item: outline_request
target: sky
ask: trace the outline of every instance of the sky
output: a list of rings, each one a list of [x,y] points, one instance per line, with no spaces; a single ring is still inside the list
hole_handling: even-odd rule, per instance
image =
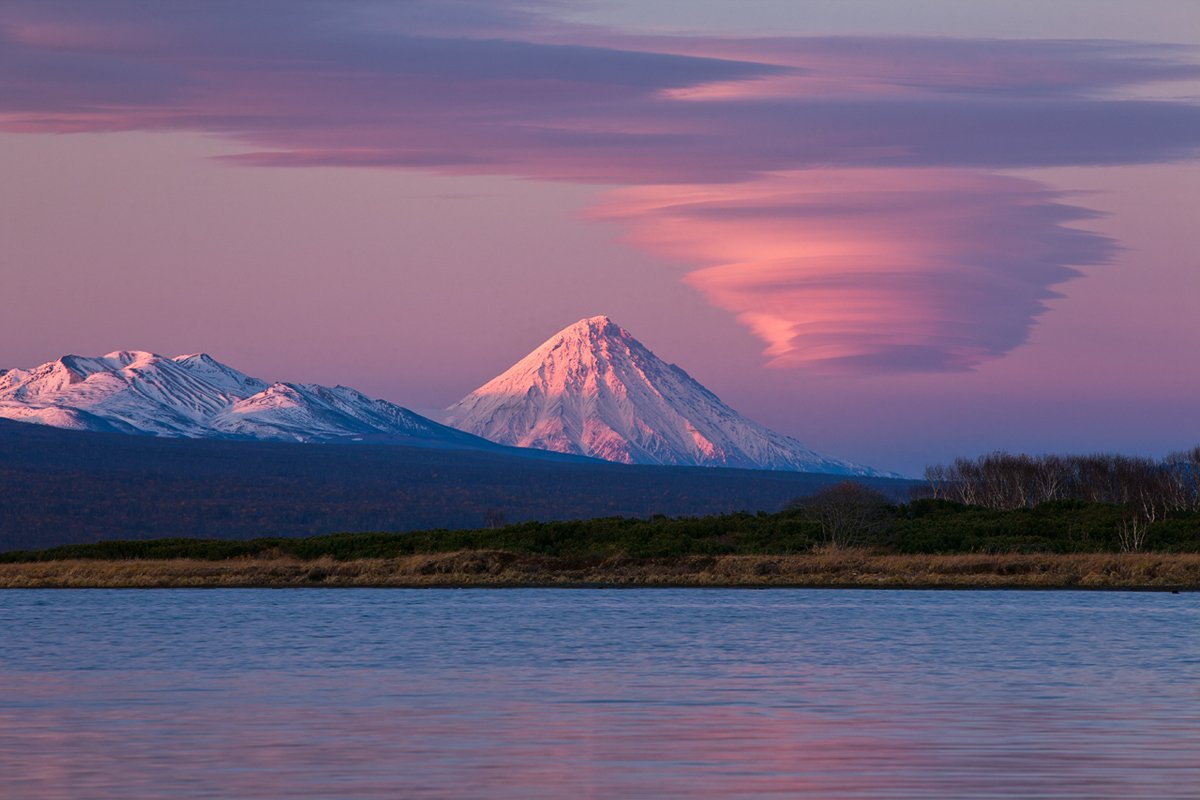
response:
[[[140,348],[170,355],[203,351],[261,378],[346,384],[428,414],[454,402],[578,318],[605,313],[746,415],[831,454],[914,476],[927,464],[998,449],[1033,452],[1114,450],[1155,456],[1199,442],[1200,338],[1200,4],[1189,0],[1004,0],[792,0],[597,2],[238,0],[164,4],[133,0],[0,0],[0,367],[27,367],[61,356]]]

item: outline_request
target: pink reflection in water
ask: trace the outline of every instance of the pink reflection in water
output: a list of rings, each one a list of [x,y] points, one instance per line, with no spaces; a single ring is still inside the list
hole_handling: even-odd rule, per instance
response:
[[[328,675],[249,674],[236,676],[88,673],[8,676],[7,696],[21,698],[24,706],[0,711],[0,759],[5,765],[5,796],[28,798],[354,797],[365,798],[424,797],[888,797],[1187,797],[1200,775],[1196,722],[1180,716],[1176,725],[1142,726],[1138,715],[1172,715],[1169,709],[1128,708],[1118,702],[1103,710],[1064,698],[1009,708],[876,693],[869,701],[819,684],[784,689],[753,670],[715,686],[705,677],[667,682],[617,674],[576,674],[568,670],[492,675],[466,671],[416,678],[399,671],[361,670]]]

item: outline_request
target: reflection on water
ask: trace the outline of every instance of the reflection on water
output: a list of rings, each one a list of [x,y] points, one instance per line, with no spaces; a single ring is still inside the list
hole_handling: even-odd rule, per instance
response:
[[[9,591],[0,595],[0,795],[17,798],[778,797],[864,798],[995,797],[1196,798],[1200,789],[1200,594],[650,590],[595,591],[179,590],[175,591]]]

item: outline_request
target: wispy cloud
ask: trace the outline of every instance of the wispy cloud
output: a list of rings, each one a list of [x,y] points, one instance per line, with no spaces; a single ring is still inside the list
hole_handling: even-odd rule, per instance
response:
[[[1028,167],[1162,162],[1192,156],[1200,145],[1200,105],[1139,99],[1132,90],[1145,83],[1200,78],[1200,68],[1179,48],[1112,42],[856,38],[649,37],[553,23],[551,3],[206,2],[147,7],[131,0],[11,0],[0,18],[0,128],[19,131],[196,130],[223,134],[248,145],[236,159],[250,164],[384,166],[633,187],[610,194],[598,214],[628,223],[633,243],[694,267],[687,280],[714,303],[735,313],[764,343],[777,366],[828,365],[867,371],[965,369],[1019,346],[1055,286],[1075,276],[1076,266],[1104,263],[1114,244],[1069,225],[1089,215],[1046,187],[993,172]]]

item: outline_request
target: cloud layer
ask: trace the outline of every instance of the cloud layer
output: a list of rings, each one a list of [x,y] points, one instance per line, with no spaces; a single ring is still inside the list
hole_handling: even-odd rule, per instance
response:
[[[996,174],[996,169],[1161,162],[1193,156],[1200,145],[1200,105],[1137,98],[1137,86],[1200,77],[1200,69],[1179,49],[1112,42],[854,38],[649,37],[555,23],[551,4],[454,3],[214,2],[152,6],[130,0],[13,0],[0,20],[0,128],[12,131],[190,130],[224,134],[248,146],[238,160],[257,165],[344,165],[425,169],[450,174],[495,174],[613,186],[596,215],[625,222],[635,245],[695,268],[686,281],[762,337],[776,366],[831,366],[871,372],[966,369],[1021,345],[1054,286],[1111,257],[1114,243],[1070,225],[1090,215],[1040,184]]]

